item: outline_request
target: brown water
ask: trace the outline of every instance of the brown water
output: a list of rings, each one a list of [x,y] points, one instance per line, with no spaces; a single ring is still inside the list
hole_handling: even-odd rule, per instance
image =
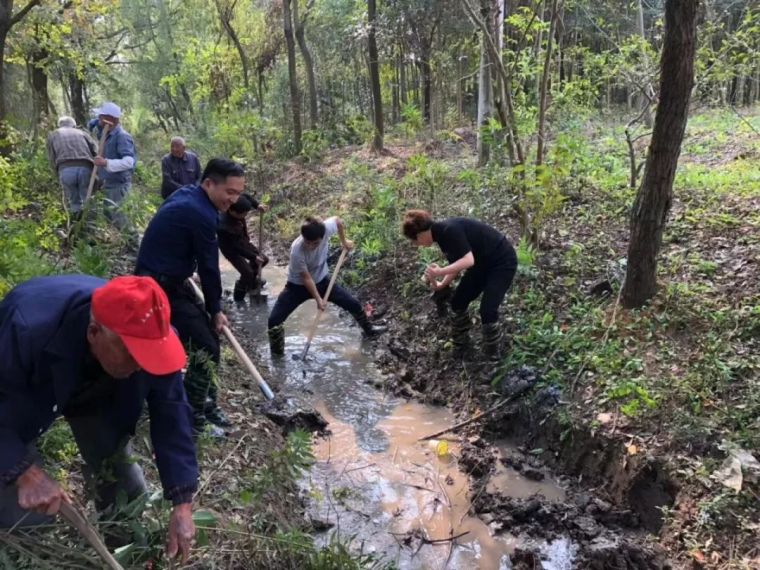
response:
[[[419,442],[419,438],[457,423],[449,409],[398,400],[374,387],[383,381],[373,363],[372,344],[362,340],[360,329],[352,323],[352,318],[331,305],[322,320],[305,363],[291,358],[300,354],[316,313],[315,304],[309,300],[286,321],[286,356],[271,359],[266,338],[266,312],[261,304],[232,311],[232,316],[261,340],[260,357],[269,361],[273,384],[283,382],[284,391],[306,393],[329,423],[330,437],[316,439],[314,450],[317,462],[302,484],[311,501],[311,517],[334,526],[318,539],[327,542],[335,531],[344,540],[351,539],[355,549],[373,553],[401,568],[471,568],[492,569],[509,568],[509,556],[519,540],[504,532],[497,533],[480,519],[469,515],[471,498],[468,476],[459,469],[457,459],[461,444],[454,435],[447,443],[449,452],[439,455],[435,442]],[[497,471],[488,487],[519,498],[539,493],[551,499],[562,499],[563,491],[554,481],[533,482],[497,461]],[[561,570],[571,567],[572,549],[571,543],[546,545],[546,568]],[[270,310],[285,281],[285,268],[266,268]],[[236,274],[223,266],[225,287],[231,288]],[[403,544],[410,531],[423,540],[415,539],[410,547]],[[510,453],[506,444],[499,453]]]

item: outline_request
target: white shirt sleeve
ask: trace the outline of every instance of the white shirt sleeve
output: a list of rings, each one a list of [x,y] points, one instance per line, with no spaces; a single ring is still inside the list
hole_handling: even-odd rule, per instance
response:
[[[330,238],[338,233],[337,217],[330,217],[325,220],[324,223],[326,230],[324,239],[329,240]]]
[[[107,164],[105,168],[107,172],[112,172],[112,173],[130,170],[134,167],[135,161],[133,156],[127,156],[120,159],[108,159]]]

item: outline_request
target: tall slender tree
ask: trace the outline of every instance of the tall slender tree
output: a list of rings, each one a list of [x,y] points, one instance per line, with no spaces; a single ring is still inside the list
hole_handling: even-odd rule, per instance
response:
[[[295,36],[302,57],[307,78],[309,100],[309,110],[310,128],[313,129],[317,127],[318,123],[318,99],[315,66],[312,55],[305,38],[305,26],[311,10],[313,6],[314,0],[309,0],[302,18],[299,15],[298,0],[294,0],[293,5],[292,14]]]
[[[289,86],[291,101],[293,128],[294,145],[296,153],[300,154],[302,146],[301,106],[297,78],[295,46],[291,10],[291,1],[296,2],[299,0],[283,0],[283,10],[284,32],[286,42],[288,62]]]
[[[5,62],[5,51],[8,34],[13,27],[17,24],[28,14],[31,9],[40,4],[41,0],[30,0],[21,9],[14,13],[14,0],[0,0],[0,155],[9,151],[5,141],[7,130],[6,126],[7,112],[6,89],[4,68]]]
[[[382,151],[383,147],[384,128],[383,127],[383,111],[382,98],[379,69],[379,59],[376,38],[376,25],[377,21],[376,4],[376,0],[368,0],[368,38],[369,68],[373,106],[374,137],[373,138],[372,148],[376,152]]]
[[[657,258],[661,245],[663,233],[672,198],[672,188],[688,116],[689,103],[694,80],[694,59],[696,47],[696,28],[697,0],[667,0],[665,6],[665,33],[660,66],[660,97],[642,183],[638,191],[631,215],[631,233],[628,251],[628,267],[622,293],[623,306],[630,308],[639,307],[654,296],[657,290],[656,281]]]

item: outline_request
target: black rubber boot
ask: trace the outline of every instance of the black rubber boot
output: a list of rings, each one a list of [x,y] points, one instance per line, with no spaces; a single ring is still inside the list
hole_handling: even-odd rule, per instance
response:
[[[205,417],[208,422],[222,428],[230,428],[233,424],[226,416],[223,411],[218,405],[216,401],[212,399],[208,399],[206,403],[205,411]]]
[[[450,322],[451,326],[451,336],[453,347],[453,353],[455,358],[462,359],[469,355],[471,348],[471,342],[469,333],[471,326],[470,318],[468,312],[452,313]]]
[[[501,359],[501,349],[502,331],[497,323],[482,324],[482,342],[483,354],[486,360],[492,362],[499,362]]]
[[[387,327],[371,323],[365,313],[362,311],[353,315],[357,323],[362,329],[365,336],[369,338],[374,338],[387,331]]]
[[[235,283],[233,291],[233,298],[235,302],[240,303],[245,302],[246,293],[246,289],[244,288],[240,279],[238,279]]]
[[[204,413],[196,413],[193,414],[192,436],[195,441],[203,434],[208,434],[208,436],[214,439],[219,439],[225,437],[225,433],[224,430],[208,421]]]
[[[270,345],[270,350],[272,355],[280,356],[284,354],[285,345],[284,328],[283,324],[278,326],[268,329],[268,334]]]
[[[448,286],[446,288],[433,292],[430,298],[435,302],[437,313],[439,317],[446,317],[448,314],[448,310],[451,297],[453,293],[452,287]]]

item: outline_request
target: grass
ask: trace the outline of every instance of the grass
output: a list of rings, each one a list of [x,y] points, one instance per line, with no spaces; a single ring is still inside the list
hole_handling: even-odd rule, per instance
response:
[[[759,258],[760,146],[754,132],[732,112],[709,112],[691,118],[674,187],[674,201],[659,265],[660,293],[646,308],[626,312],[615,304],[625,269],[629,211],[636,192],[628,187],[628,159],[621,127],[594,123],[579,125],[557,137],[567,151],[555,155],[560,162],[552,176],[563,194],[559,209],[545,214],[540,247],[534,250],[518,240],[509,170],[495,165],[475,170],[470,155],[452,144],[442,157],[410,158],[382,159],[331,171],[352,177],[341,194],[320,196],[328,208],[352,203],[353,209],[344,211],[350,236],[359,236],[359,263],[350,284],[361,285],[385,264],[408,269],[383,284],[403,307],[397,314],[414,326],[414,312],[420,301],[419,272],[432,254],[426,250],[415,252],[397,235],[399,215],[407,207],[435,207],[439,215],[470,215],[490,222],[515,240],[522,267],[503,310],[512,345],[500,369],[508,370],[526,363],[544,372],[542,383],[559,385],[576,403],[566,411],[569,421],[592,424],[600,411],[619,414],[618,429],[657,441],[659,446],[693,458],[693,464],[680,463],[680,468],[709,474],[721,440],[749,449],[760,449],[760,317]],[[750,510],[751,496],[749,490],[731,498],[718,484],[700,487],[696,504],[704,519],[682,535],[703,539],[720,528],[718,521],[731,517],[737,548],[747,545],[758,516]],[[588,296],[591,284],[608,279],[613,293],[603,300]],[[760,129],[760,114],[755,109],[746,119]],[[446,339],[445,330],[431,340],[430,351]],[[646,144],[639,149],[642,160]]]

